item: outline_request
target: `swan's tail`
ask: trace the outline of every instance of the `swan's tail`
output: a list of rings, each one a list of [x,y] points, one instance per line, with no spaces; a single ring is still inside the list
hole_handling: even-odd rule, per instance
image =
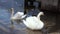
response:
[[[27,15],[23,15],[22,18],[25,18],[26,16]]]

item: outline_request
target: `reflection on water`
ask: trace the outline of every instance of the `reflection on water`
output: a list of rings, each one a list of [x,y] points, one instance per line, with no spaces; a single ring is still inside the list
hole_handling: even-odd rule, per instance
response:
[[[0,33],[3,34],[41,34],[41,31],[34,31],[27,29],[23,23],[20,24],[14,23],[13,27],[14,25],[14,29],[12,26],[11,28],[10,16],[11,15],[9,11],[7,10],[9,9],[6,9],[0,8]],[[47,14],[44,18],[45,23],[46,22],[50,22],[51,23],[55,22],[55,16],[52,15],[54,14],[50,15]],[[48,16],[48,17],[47,18],[47,16]]]

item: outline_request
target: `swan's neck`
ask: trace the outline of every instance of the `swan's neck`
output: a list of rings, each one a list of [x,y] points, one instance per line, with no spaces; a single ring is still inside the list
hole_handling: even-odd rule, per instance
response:
[[[37,16],[38,19],[40,19],[41,14],[40,12]]]
[[[11,9],[11,17],[13,17],[14,13],[14,9],[12,7]]]

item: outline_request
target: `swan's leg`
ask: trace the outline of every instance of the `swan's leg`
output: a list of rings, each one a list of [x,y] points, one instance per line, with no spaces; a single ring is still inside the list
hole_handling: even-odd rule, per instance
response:
[[[12,20],[9,21],[11,21],[10,30],[11,33],[9,34],[13,34],[14,29],[14,25]]]
[[[13,26],[13,21],[11,19],[11,23]]]
[[[14,29],[14,25],[12,19],[11,22],[11,28]]]

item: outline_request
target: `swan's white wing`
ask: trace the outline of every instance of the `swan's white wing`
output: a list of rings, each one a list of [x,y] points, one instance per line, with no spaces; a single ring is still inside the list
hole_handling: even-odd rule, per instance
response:
[[[21,16],[25,14],[22,12],[18,12],[13,16]]]
[[[26,19],[27,23],[28,21],[29,27],[31,27],[33,29],[42,29],[43,25],[44,26],[43,22],[39,20],[35,17],[29,17],[27,18]]]
[[[17,12],[13,17],[16,19],[22,19],[22,16],[25,14],[22,12]]]

